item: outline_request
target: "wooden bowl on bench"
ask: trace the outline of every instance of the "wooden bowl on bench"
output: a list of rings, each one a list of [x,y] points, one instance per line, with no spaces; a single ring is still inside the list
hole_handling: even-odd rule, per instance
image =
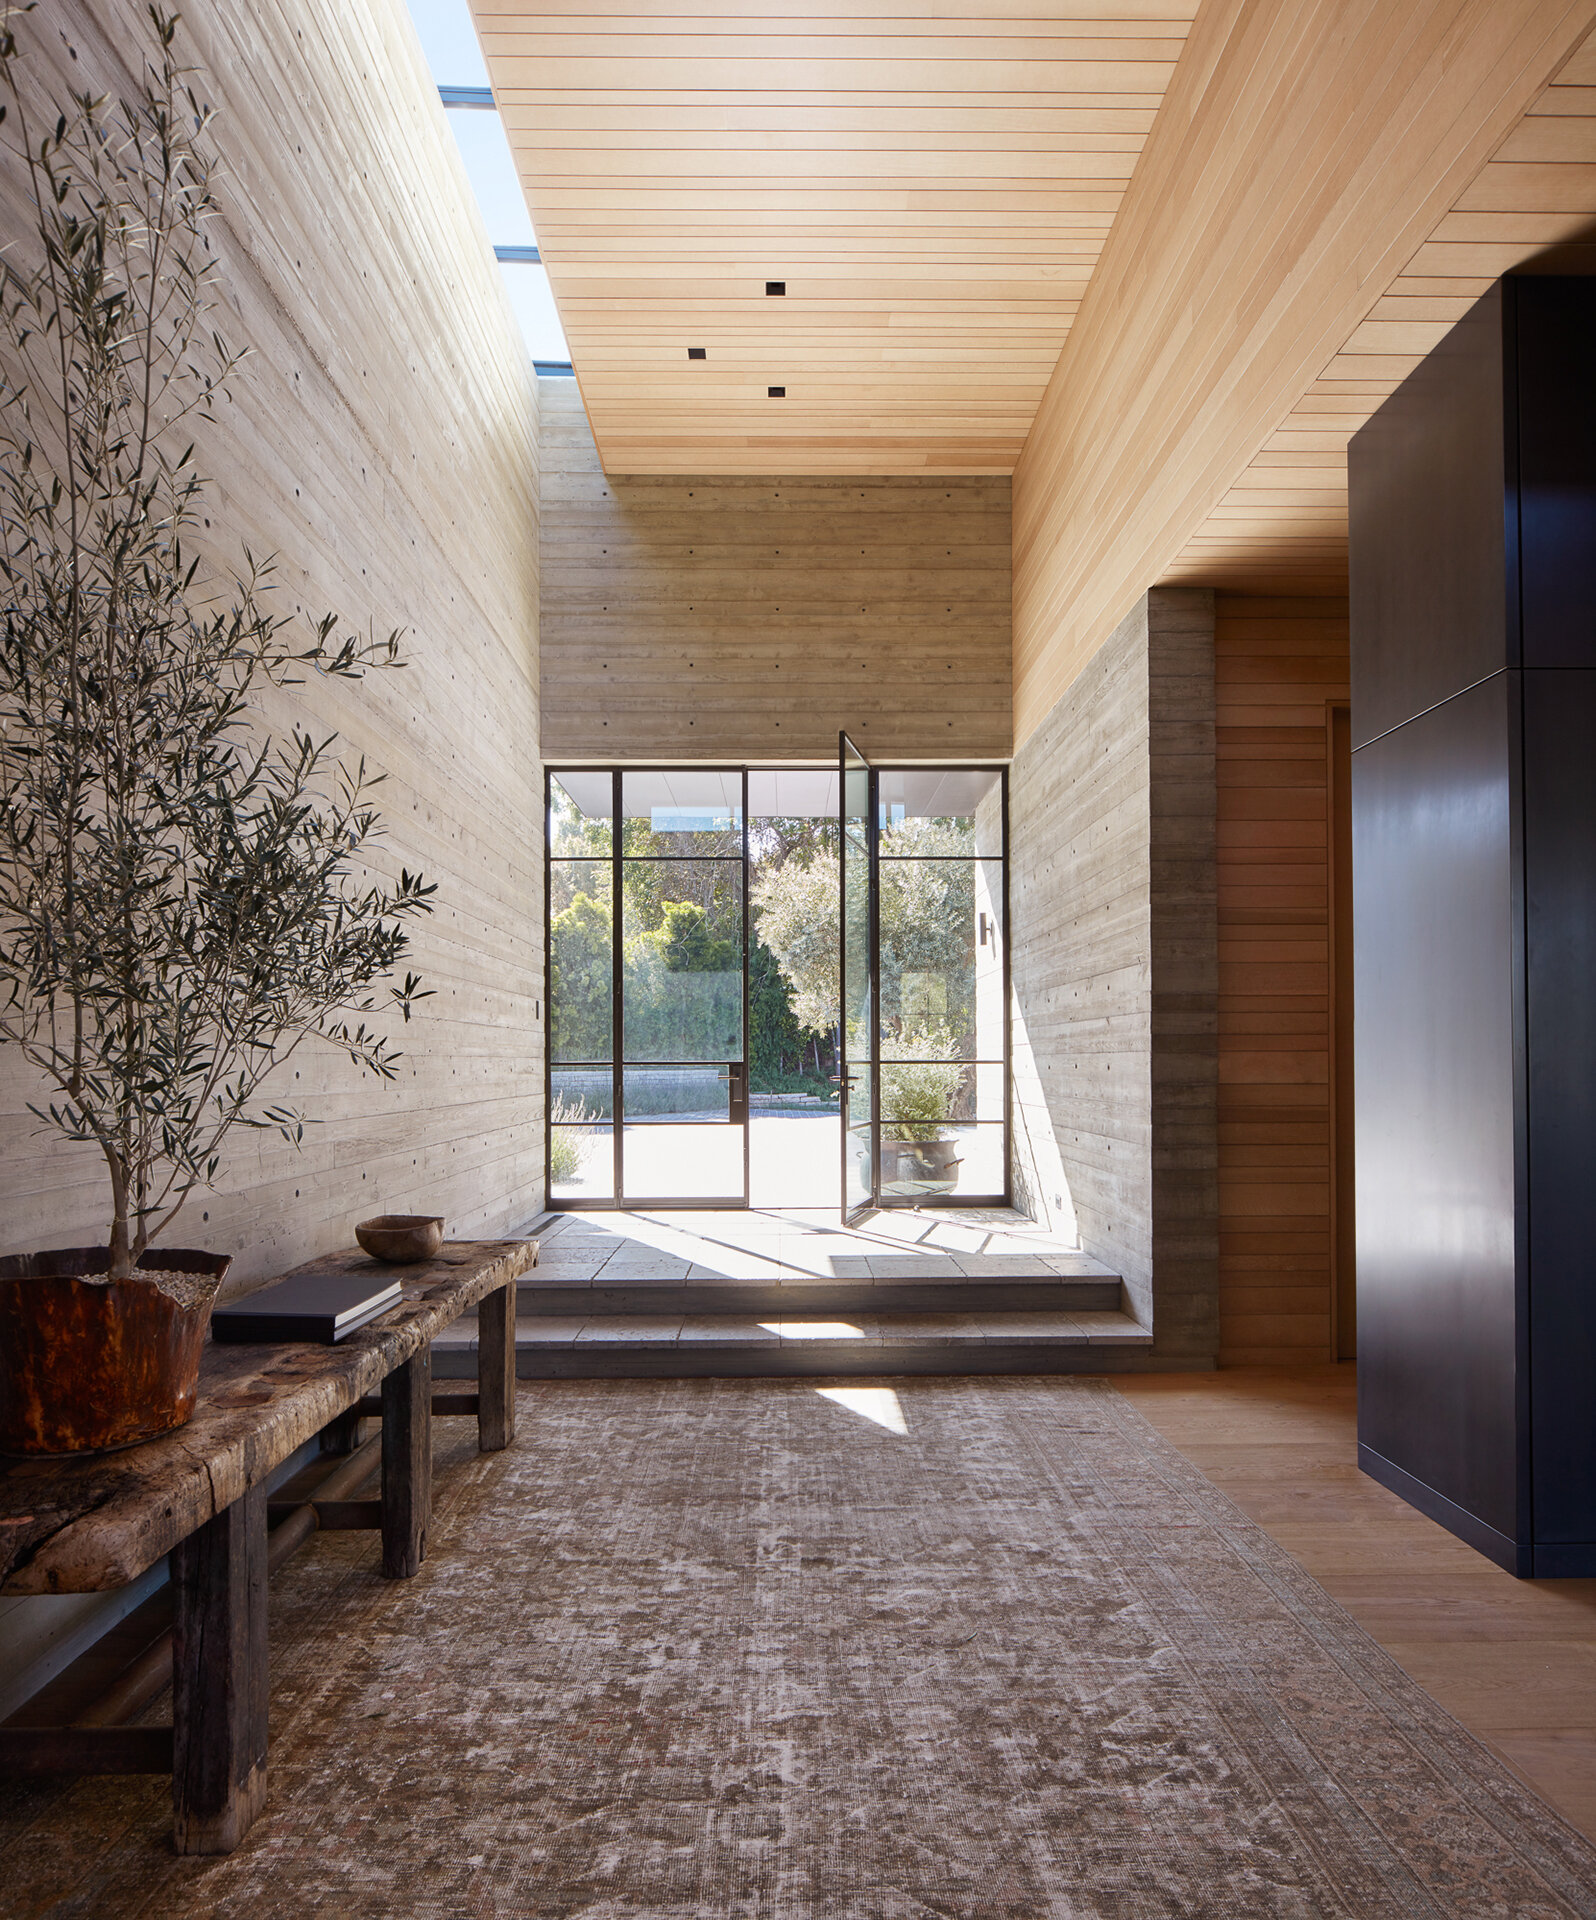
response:
[[[388,1264],[409,1264],[429,1260],[437,1255],[443,1242],[444,1218],[434,1216],[383,1215],[357,1224],[355,1231],[360,1246],[371,1257]]]

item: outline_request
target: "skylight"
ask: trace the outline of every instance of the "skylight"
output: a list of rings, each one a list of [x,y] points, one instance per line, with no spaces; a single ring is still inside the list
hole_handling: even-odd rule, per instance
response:
[[[495,111],[453,107],[446,112],[490,237],[495,245],[527,246],[536,244],[536,237],[500,115]]]
[[[487,87],[490,83],[467,0],[409,0],[410,12],[436,85]]]
[[[453,131],[531,357],[541,368],[568,367],[570,356],[545,269],[537,257],[536,238],[501,117],[489,104],[478,104],[490,82],[466,0],[409,0],[410,12]]]

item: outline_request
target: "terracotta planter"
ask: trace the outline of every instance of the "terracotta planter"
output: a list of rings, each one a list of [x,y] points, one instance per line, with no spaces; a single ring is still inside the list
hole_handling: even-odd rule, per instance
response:
[[[959,1142],[956,1138],[922,1142],[883,1141],[881,1147],[881,1176],[883,1187],[904,1186],[920,1191],[951,1191],[957,1186],[957,1170],[960,1163]]]
[[[212,1306],[232,1256],[164,1247],[148,1250],[139,1263],[143,1269],[194,1277],[196,1284],[182,1300],[149,1281],[97,1282],[79,1276],[105,1273],[110,1262],[107,1248],[64,1249],[0,1259],[0,1453],[53,1454],[121,1448],[184,1425],[194,1412],[200,1360]]]

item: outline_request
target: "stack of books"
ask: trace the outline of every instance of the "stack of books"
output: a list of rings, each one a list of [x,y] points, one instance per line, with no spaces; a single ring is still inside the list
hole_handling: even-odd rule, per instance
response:
[[[214,1309],[211,1322],[213,1337],[220,1343],[309,1342],[335,1344],[397,1304],[401,1297],[401,1282],[385,1275],[355,1274],[304,1274],[289,1277],[230,1304]]]

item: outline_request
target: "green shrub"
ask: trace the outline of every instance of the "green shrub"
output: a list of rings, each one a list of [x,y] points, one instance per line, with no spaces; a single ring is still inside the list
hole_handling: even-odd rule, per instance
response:
[[[580,1170],[581,1158],[580,1139],[592,1131],[591,1127],[583,1124],[591,1119],[583,1100],[567,1101],[565,1097],[556,1095],[550,1107],[551,1127],[548,1176],[550,1185],[567,1184],[576,1178]]]

